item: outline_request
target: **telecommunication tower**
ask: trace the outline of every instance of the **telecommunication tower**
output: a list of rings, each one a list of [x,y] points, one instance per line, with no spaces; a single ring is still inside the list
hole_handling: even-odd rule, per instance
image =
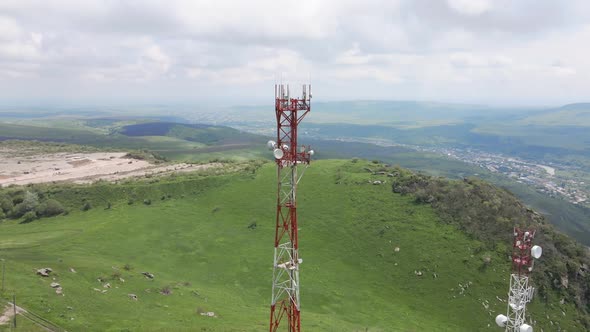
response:
[[[296,193],[297,185],[303,173],[299,176],[297,170],[299,163],[307,168],[314,152],[309,146],[298,146],[298,125],[310,111],[311,99],[311,85],[303,85],[302,98],[291,98],[289,92],[289,85],[275,85],[275,109],[277,125],[277,141],[268,141],[268,148],[272,150],[277,166],[278,189],[277,194],[276,221],[274,249],[273,275],[270,320],[270,331],[273,332],[278,330],[283,320],[287,322],[287,332],[299,332],[301,328],[300,315],[299,274],[299,266],[302,262],[299,251]]]
[[[534,264],[534,260],[540,258],[542,254],[542,247],[535,245],[531,245],[535,235],[535,230],[522,230],[518,228],[514,228],[514,237],[512,259],[513,270],[510,279],[510,287],[508,295],[508,302],[507,315],[498,315],[495,320],[498,326],[505,327],[506,332],[533,332],[533,327],[525,323],[526,304],[531,301],[535,289],[529,285],[529,273],[533,270]]]

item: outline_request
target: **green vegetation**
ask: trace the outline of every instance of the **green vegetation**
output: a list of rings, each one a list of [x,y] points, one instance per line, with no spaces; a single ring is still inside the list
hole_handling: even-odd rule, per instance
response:
[[[29,190],[17,187],[6,189],[0,191],[0,220],[7,218],[16,219],[22,218],[24,222],[30,222],[38,218],[56,216],[66,212],[62,204],[58,201],[54,199],[48,199],[45,193],[36,188]]]
[[[221,142],[238,142],[245,143],[249,141],[260,141],[260,137],[256,135],[241,132],[237,130],[228,127],[198,124],[184,124],[165,122],[149,122],[124,126],[117,131],[127,136],[157,136],[172,137],[188,141],[196,142],[200,142],[208,145]]]
[[[24,307],[69,330],[142,330],[261,331],[268,324],[276,178],[274,163],[229,164],[199,173],[130,181],[117,185],[101,182],[91,185],[32,185],[28,189],[60,202],[71,213],[21,224],[10,219],[0,223],[0,257],[7,259],[7,294],[17,293]],[[447,182],[356,158],[351,161],[326,160],[313,163],[299,187],[300,238],[302,258],[302,327],[312,331],[496,331],[492,317],[506,310],[506,304],[495,297],[506,298],[510,262],[506,260],[512,223],[539,223],[547,255],[539,262],[533,282],[541,288],[529,311],[538,327],[550,328],[551,321],[565,331],[584,330],[587,296],[583,295],[583,279],[571,277],[588,256],[573,242],[542,223],[542,218],[518,204],[512,195],[476,180]],[[556,279],[562,272],[569,276],[570,288],[564,289],[547,277],[552,273]],[[36,269],[50,266],[54,271],[49,279],[34,274]],[[61,297],[50,286],[52,276],[64,289]],[[87,202],[94,208],[84,211],[79,209]],[[202,316],[206,312],[214,312],[216,317]],[[374,180],[386,182],[375,186]],[[150,205],[139,203],[149,199]]]
[[[134,150],[143,151],[148,150],[153,154],[166,159],[193,162],[200,162],[214,159],[247,160],[261,157],[265,140],[265,137],[242,132],[228,127],[218,126],[193,125],[163,122],[149,122],[143,123],[127,124],[121,127],[109,127],[108,131],[99,131],[94,128],[83,127],[67,128],[57,128],[7,123],[0,123],[0,144],[5,140],[26,140],[45,141],[54,143],[43,143],[47,147],[71,144],[75,146],[67,149],[79,150],[88,147],[85,151],[100,150]],[[92,123],[98,125],[103,122]],[[108,121],[104,124],[113,124]]]
[[[166,158],[148,150],[142,150],[140,151],[133,151],[128,153],[123,157],[127,158],[141,160],[146,160],[151,162],[152,163],[156,164],[161,163],[167,161],[167,159]]]
[[[481,178],[513,193],[528,206],[543,214],[548,220],[560,230],[575,238],[581,243],[590,246],[590,210],[579,205],[572,204],[559,198],[554,198],[538,192],[533,188],[476,166],[468,164],[432,153],[417,152],[403,147],[380,147],[373,144],[317,140],[310,143],[318,151],[318,158],[376,158],[385,162],[436,176],[442,176],[455,179],[475,176]],[[580,180],[584,179],[581,174],[577,174]]]
[[[522,118],[519,122],[523,125],[557,126],[576,126],[590,127],[590,103],[578,103],[568,105],[555,109],[538,112],[526,117]]]
[[[103,151],[103,149],[91,146],[66,143],[44,142],[33,140],[0,140],[0,149],[10,149],[12,153],[22,156],[26,156],[42,154],[48,154],[66,152],[70,153],[89,152],[96,152]]]
[[[395,171],[396,179],[392,187],[394,192],[405,194],[413,194],[417,202],[430,204],[437,212],[442,221],[455,225],[469,235],[483,242],[490,251],[510,242],[512,227],[534,227],[539,233],[534,242],[544,247],[543,264],[539,264],[533,273],[534,280],[540,295],[546,303],[555,302],[562,298],[566,298],[573,302],[584,315],[578,317],[583,323],[586,329],[590,328],[590,295],[590,274],[588,270],[590,265],[590,256],[586,248],[554,230],[554,228],[546,223],[541,215],[525,207],[509,192],[495,188],[488,183],[475,178],[465,179],[461,182],[410,173],[399,168]],[[567,280],[565,286],[562,280]]]
[[[13,326],[13,322],[12,318],[8,324],[0,325],[0,332],[24,331],[29,332],[43,332],[48,331],[43,327],[55,327],[40,319],[36,317],[29,313],[19,313],[17,316],[17,326],[16,330]],[[0,298],[0,314],[4,313],[6,307],[12,306],[12,302],[5,301],[4,299]],[[17,299],[17,305],[19,304],[18,301],[20,299]],[[59,329],[55,329],[55,331],[59,331]]]
[[[0,147],[7,146],[18,149],[19,153],[32,154],[42,152],[90,152],[104,150],[134,150],[131,154],[155,162],[168,160],[196,162],[238,160],[237,161],[265,158],[267,154],[263,147],[264,137],[246,134],[230,128],[196,125],[186,125],[170,123],[119,121],[109,119],[91,123],[96,126],[103,125],[111,126],[109,135],[92,132],[87,132],[95,141],[77,142],[94,145],[73,145],[62,143],[15,141],[0,142]],[[458,178],[475,174],[513,192],[527,204],[547,215],[548,219],[562,230],[586,245],[590,244],[590,211],[557,198],[552,198],[537,192],[532,188],[493,174],[477,167],[429,153],[420,152],[398,147],[383,147],[367,144],[334,142],[317,140],[311,142],[318,153],[318,158],[347,158],[356,157],[377,159],[409,168],[424,171],[430,174]],[[362,126],[324,125],[318,128],[313,125],[307,129],[320,128],[326,135],[344,135],[360,136],[373,135],[404,140],[416,144],[438,144],[442,142],[475,142],[468,133],[474,126],[466,125],[442,126],[435,128],[416,128],[412,130],[400,130],[385,126]],[[582,155],[567,158],[561,155],[552,156],[573,165],[590,165],[590,161]],[[36,127],[22,126],[10,132],[23,138],[37,135]],[[52,139],[70,141],[69,137],[77,137],[66,128],[53,134]],[[590,177],[587,172],[580,171],[574,176],[581,180]],[[147,136],[127,136],[117,133],[127,128],[134,135],[149,135]],[[159,134],[167,136],[148,136],[153,134]],[[241,135],[245,135],[243,141],[239,142]],[[194,142],[199,138],[204,142]]]

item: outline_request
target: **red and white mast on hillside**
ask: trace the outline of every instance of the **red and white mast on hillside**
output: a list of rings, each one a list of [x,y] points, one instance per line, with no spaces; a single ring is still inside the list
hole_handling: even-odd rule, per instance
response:
[[[297,170],[298,164],[309,165],[313,151],[308,147],[297,145],[298,125],[310,111],[311,97],[311,85],[303,85],[303,93],[301,98],[290,98],[289,87],[281,84],[275,86],[275,109],[277,125],[277,142],[269,141],[268,146],[273,152],[277,165],[278,183],[276,223],[274,249],[273,278],[270,320],[270,331],[273,332],[278,330],[283,320],[287,321],[287,332],[299,332],[301,328],[300,315],[299,276],[299,266],[302,262],[299,252],[296,192],[296,187],[303,173],[298,176]]]
[[[540,258],[542,254],[542,247],[535,245],[531,245],[535,235],[535,230],[522,230],[514,227],[514,237],[512,258],[513,272],[511,273],[510,288],[508,295],[508,307],[506,316],[501,314],[496,317],[497,326],[504,327],[506,332],[532,332],[533,328],[529,325],[525,323],[526,319],[526,304],[532,300],[534,289],[529,283],[529,273],[533,271],[534,259]]]

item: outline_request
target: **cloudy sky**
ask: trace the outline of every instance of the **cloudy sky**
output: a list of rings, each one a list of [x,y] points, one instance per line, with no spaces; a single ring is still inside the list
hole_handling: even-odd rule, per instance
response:
[[[183,0],[174,1],[128,0],[0,0],[0,100],[6,102],[40,100],[91,103],[111,101],[152,102],[190,102],[215,101],[236,104],[252,104],[273,98],[273,84],[277,81],[296,83],[312,80],[315,100],[356,99],[409,99],[511,105],[552,105],[590,100],[590,1],[502,0],[429,0],[299,1],[283,0],[215,1]]]

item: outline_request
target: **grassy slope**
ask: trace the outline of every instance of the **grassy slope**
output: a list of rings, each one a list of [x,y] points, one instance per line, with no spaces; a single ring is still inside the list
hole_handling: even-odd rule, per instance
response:
[[[260,158],[265,141],[264,137],[257,135],[241,132],[232,128],[221,126],[198,125],[193,124],[157,123],[153,122],[126,126],[120,129],[122,133],[131,133],[136,137],[143,139],[151,137],[150,149],[170,159],[189,161],[199,161],[215,159],[221,159],[246,160]],[[161,146],[155,146],[153,140],[159,137],[161,142],[167,142]],[[201,146],[190,146],[196,142]],[[161,136],[142,136],[142,135],[157,135]]]
[[[36,140],[62,142],[86,145],[100,148],[119,149],[127,150],[132,149],[147,149],[155,152],[169,159],[188,161],[207,161],[213,159],[223,159],[246,160],[260,157],[263,151],[265,139],[260,136],[249,134],[244,134],[234,129],[226,127],[217,127],[213,126],[203,129],[190,128],[179,124],[166,136],[154,136],[150,135],[129,137],[118,133],[103,133],[87,127],[82,128],[55,128],[16,124],[0,123],[0,140],[7,139]]]
[[[82,197],[92,201],[95,208],[87,212],[72,211],[69,215],[23,224],[6,221],[0,225],[0,255],[7,259],[7,289],[16,291],[24,306],[71,330],[163,330],[260,331],[266,328],[270,293],[275,184],[275,167],[268,163],[255,175],[238,174],[187,180],[180,177],[170,183],[133,183],[120,186],[102,185],[80,190],[54,191],[53,195],[81,206]],[[505,311],[505,304],[496,300],[496,296],[505,297],[509,264],[500,253],[473,253],[480,243],[465,236],[451,226],[440,223],[429,206],[414,204],[412,198],[392,194],[390,185],[374,186],[366,182],[373,177],[361,169],[367,164],[338,161],[318,161],[306,172],[299,194],[301,254],[304,259],[301,272],[302,284],[303,328],[315,331],[374,331],[462,331],[497,330],[492,324],[495,313]],[[549,326],[545,314],[569,330],[573,327],[559,311],[534,302],[530,310],[542,326]],[[66,297],[57,296],[49,287],[50,280],[35,276],[34,268],[51,266],[65,291]],[[109,280],[113,286],[105,295],[92,289],[103,289],[96,277],[109,277],[117,270],[126,281]],[[140,199],[148,197],[155,201],[151,206],[126,204],[129,197]],[[483,254],[491,254],[493,265],[485,270],[480,270]],[[215,312],[220,318],[208,318],[196,314],[197,308]],[[106,195],[115,201],[112,210],[101,210]],[[156,289],[172,286],[172,296],[159,295]],[[139,274],[143,271],[153,272],[157,277],[152,282]],[[458,284],[473,283],[462,296]],[[127,293],[138,294],[139,302],[128,300]],[[157,198],[164,194],[172,194],[172,199],[161,201]],[[120,267],[130,263],[134,268],[127,272]],[[425,276],[415,277],[414,270],[422,270]],[[482,304],[486,299],[490,302],[489,313]],[[254,231],[247,228],[254,221],[258,226]],[[78,273],[68,272],[73,266]]]
[[[101,148],[112,147],[119,149],[148,149],[162,156],[172,160],[195,162],[230,159],[242,161],[267,157],[268,153],[263,147],[263,139],[251,134],[245,135],[245,143],[238,142],[241,132],[226,127],[192,128],[181,125],[175,126],[170,134],[179,137],[161,136],[140,136],[130,137],[119,135],[105,135],[83,130],[40,128],[28,126],[0,125],[0,136],[7,135],[24,138],[52,139],[91,145]],[[590,225],[587,221],[590,213],[578,206],[540,194],[526,186],[493,174],[479,168],[435,155],[399,148],[387,148],[361,143],[345,143],[325,141],[314,141],[313,145],[319,153],[317,157],[340,158],[360,157],[365,158],[373,158],[438,175],[453,177],[462,177],[478,173],[480,177],[511,190],[527,203],[543,213],[547,213],[551,222],[584,244],[589,244]],[[182,139],[185,137],[211,143],[211,138],[224,141],[208,147],[205,143]],[[145,124],[133,125],[137,127]],[[44,149],[49,147],[45,144]]]
[[[231,159],[241,161],[262,158],[268,154],[263,147],[264,139],[250,134],[244,134],[227,127],[192,128],[188,125],[177,124],[173,126],[169,123],[162,122],[161,125],[173,129],[164,136],[143,136],[129,137],[121,135],[105,135],[85,130],[74,130],[70,128],[41,128],[29,126],[7,125],[0,124],[0,137],[5,136],[25,138],[50,139],[93,145],[100,148],[113,147],[120,149],[148,149],[169,159],[194,162]],[[389,162],[397,163],[403,166],[428,172],[432,174],[454,177],[461,177],[475,173],[491,182],[510,189],[528,204],[549,215],[549,219],[556,225],[585,244],[589,244],[590,224],[587,223],[589,212],[571,204],[536,193],[533,189],[513,182],[460,162],[449,160],[433,154],[420,153],[396,148],[386,148],[357,143],[343,143],[320,141],[314,141],[314,145],[320,153],[332,158],[349,158],[354,156],[366,158],[375,158]],[[130,125],[133,128],[156,124],[152,122]],[[96,125],[108,125],[110,122],[100,122]],[[425,137],[423,132],[418,137]],[[206,143],[213,144],[208,147]],[[242,135],[244,140],[240,141]],[[444,136],[444,132],[439,133]]]
[[[519,122],[526,125],[529,124],[535,125],[556,126],[583,126],[587,127],[590,126],[590,103],[579,103],[575,104],[569,104],[556,109],[552,109],[534,113],[532,115],[522,118]]]
[[[514,193],[524,202],[539,212],[545,214],[547,219],[560,230],[573,237],[585,245],[590,245],[590,210],[563,200],[559,198],[553,198],[538,192],[529,186],[519,183],[500,175],[492,173],[482,168],[438,155],[424,152],[417,152],[399,147],[379,147],[374,145],[361,143],[348,143],[316,140],[312,142],[312,146],[318,151],[317,158],[348,158],[357,157],[374,159],[427,173],[431,175],[453,178],[460,178],[472,176],[476,176]]]

